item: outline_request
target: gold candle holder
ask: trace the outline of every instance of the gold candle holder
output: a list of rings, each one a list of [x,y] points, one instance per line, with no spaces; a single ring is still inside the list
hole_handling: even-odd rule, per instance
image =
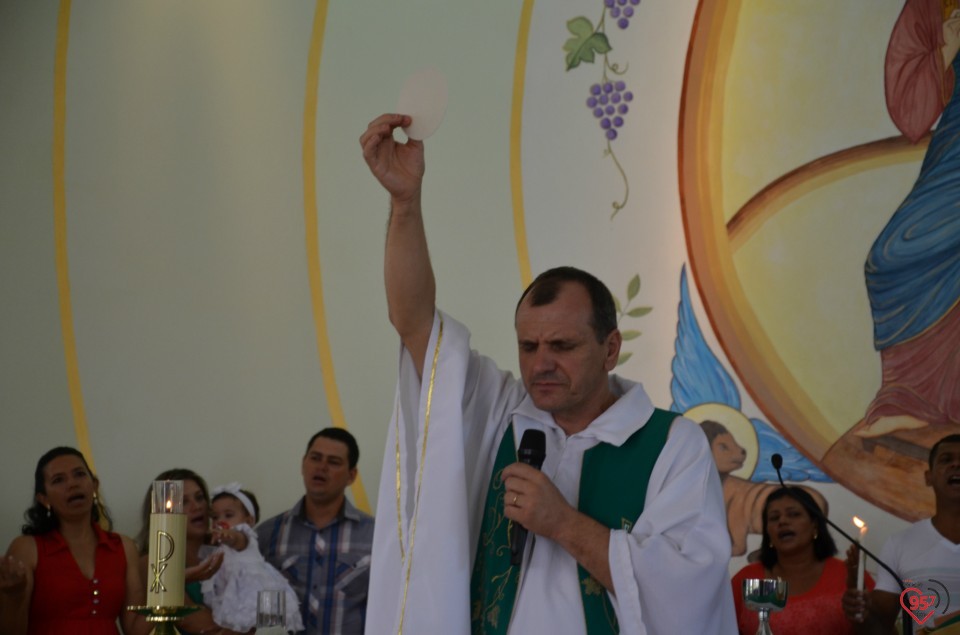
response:
[[[172,635],[178,632],[173,623],[200,608],[184,606],[185,577],[186,517],[183,511],[183,481],[154,481],[152,489],[147,578],[147,606],[128,608],[145,616],[147,621],[157,623],[154,635]]]

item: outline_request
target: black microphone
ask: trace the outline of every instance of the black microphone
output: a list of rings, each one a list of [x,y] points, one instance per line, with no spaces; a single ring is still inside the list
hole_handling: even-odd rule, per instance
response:
[[[783,457],[778,453],[772,454],[771,461],[772,465],[776,471],[781,486],[785,487],[781,474],[781,470],[783,463]]]
[[[518,452],[518,461],[531,466],[538,470],[541,469],[545,456],[545,448],[546,442],[544,432],[540,430],[528,429],[523,434]],[[527,529],[515,522],[511,524],[510,544],[511,554],[510,561],[512,566],[520,566],[527,535]]]
[[[797,499],[815,519],[819,518],[849,541],[858,544],[859,549],[890,574],[900,587],[902,592],[905,592],[906,588],[903,582],[894,570],[833,522],[825,515],[818,505],[814,504],[812,509],[801,499]],[[771,457],[771,463],[775,470],[780,484],[785,489],[792,489],[785,485],[781,473],[784,458],[778,453],[774,453]],[[904,635],[908,635],[913,632],[909,612],[902,607]]]

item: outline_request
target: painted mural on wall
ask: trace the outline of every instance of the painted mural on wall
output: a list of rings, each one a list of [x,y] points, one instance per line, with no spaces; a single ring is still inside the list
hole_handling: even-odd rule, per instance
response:
[[[691,304],[687,272],[684,268],[680,274],[680,298],[674,356],[671,369],[671,409],[682,413],[700,424],[710,444],[722,481],[733,555],[754,559],[759,553],[748,554],[748,535],[762,535],[763,527],[762,509],[768,495],[781,486],[771,464],[771,456],[777,452],[784,457],[783,478],[792,483],[833,481],[765,421],[744,413],[739,391],[731,375],[706,343]],[[604,136],[606,145],[601,156],[611,160],[623,179],[624,193],[622,200],[612,202],[611,223],[629,200],[629,180],[615,150],[615,144],[633,101],[633,94],[627,87],[628,62],[617,57],[616,44],[637,14],[638,0],[603,0],[597,23],[582,15],[566,21],[570,36],[563,45],[566,71],[592,72],[586,103]],[[648,306],[631,307],[640,292],[641,281],[638,273],[628,283],[624,305],[616,295],[619,322],[624,338],[624,348],[618,365],[625,363],[633,354],[631,342],[642,334],[623,318],[641,318],[653,309]],[[828,507],[826,499],[814,488],[804,487],[825,511]],[[619,28],[607,31],[608,20]]]
[[[960,85],[955,81],[960,65],[956,52],[960,44],[960,18],[956,2],[931,3],[909,0],[894,28],[887,51],[885,80],[887,106],[894,122],[911,144],[928,139],[928,147],[917,180],[872,246],[864,266],[873,319],[875,348],[879,351],[883,373],[881,386],[854,432],[850,444],[865,450],[875,444],[924,460],[930,445],[945,434],[960,431],[960,220],[955,212],[959,194],[960,144],[956,141],[960,125]],[[943,52],[937,44],[941,39],[945,42]],[[927,136],[939,118],[933,134]]]
[[[909,521],[932,514],[932,498],[922,479],[930,446],[940,437],[960,431],[960,225],[955,206],[960,193],[960,146],[955,142],[960,124],[956,52],[960,46],[960,15],[952,5],[933,0],[907,0],[891,29],[880,78],[889,116],[900,134],[890,135],[861,116],[860,144],[817,129],[790,129],[790,110],[762,112],[754,128],[768,126],[792,143],[766,147],[745,133],[743,150],[732,146],[731,130],[749,130],[739,122],[759,112],[740,95],[750,80],[784,103],[818,99],[814,80],[762,60],[750,60],[744,50],[755,50],[762,37],[743,31],[754,16],[742,2],[701,1],[691,37],[680,124],[680,188],[691,273],[713,330],[738,377],[773,428],[808,459],[809,479],[831,478],[880,507]],[[674,377],[675,406],[687,410],[701,401],[729,408],[734,419],[744,416],[721,364],[713,364],[695,335],[696,321],[684,314],[685,294],[678,329]],[[763,477],[741,483],[729,477],[750,452],[734,430],[716,416],[701,416],[724,478],[725,499],[750,495]],[[743,546],[742,535],[753,530],[753,515],[740,508],[730,519],[735,552]],[[864,94],[836,97],[837,118],[858,122],[855,111]],[[743,168],[747,153],[764,156],[770,166]],[[789,50],[798,40],[782,39],[783,55],[811,55],[810,50]],[[833,64],[822,72],[824,85],[840,72]],[[863,343],[871,335],[872,353]],[[765,453],[758,441],[759,464]]]

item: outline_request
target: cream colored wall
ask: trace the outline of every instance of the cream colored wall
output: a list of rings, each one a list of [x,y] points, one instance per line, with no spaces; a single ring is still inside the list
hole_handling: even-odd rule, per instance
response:
[[[55,63],[59,4],[19,0],[0,3],[0,403],[2,506],[0,545],[10,541],[30,500],[34,462],[49,447],[87,440],[119,531],[136,534],[140,499],[155,473],[175,465],[197,469],[212,485],[239,479],[257,494],[267,516],[290,506],[300,494],[299,461],[306,439],[320,427],[343,422],[361,441],[361,483],[352,496],[373,505],[393,391],[397,341],[386,319],[381,274],[387,199],[365,169],[356,140],[369,119],[394,108],[403,77],[427,65],[437,65],[448,77],[450,104],[441,130],[428,141],[425,207],[441,305],[471,325],[475,346],[513,368],[512,311],[527,263],[534,272],[565,261],[597,271],[620,297],[635,272],[643,277],[641,303],[654,306],[623,372],[643,380],[657,403],[667,406],[680,268],[687,260],[677,183],[677,127],[686,51],[696,5],[695,0],[645,0],[628,31],[608,31],[638,97],[616,148],[630,186],[630,203],[610,221],[610,201],[622,196],[623,181],[603,152],[602,136],[583,102],[599,66],[563,71],[564,22],[578,15],[599,18],[599,2],[334,1],[78,2],[70,7],[65,82],[64,206],[67,289],[58,289],[55,207]],[[836,486],[827,487],[840,508],[862,507],[877,540],[903,524]],[[308,78],[318,80],[314,137],[303,140]],[[61,320],[66,299],[72,308],[76,369],[70,370]],[[526,73],[514,75],[525,8],[531,9]],[[875,20],[876,36],[884,39],[900,3],[884,0],[888,21]],[[322,284],[322,308],[311,299],[311,271]],[[316,168],[304,176],[304,145],[316,152]],[[514,220],[524,219],[528,238],[518,251]],[[305,183],[316,185],[316,208],[304,202]],[[318,259],[312,260],[306,244],[315,225]],[[850,64],[876,64],[852,49]],[[511,145],[511,113],[523,115]],[[741,386],[746,414],[759,416]],[[521,177],[521,209],[510,176]],[[322,55],[310,66],[311,41]],[[71,403],[70,376],[80,383]],[[710,327],[698,303],[701,326]]]
[[[404,76],[428,64],[438,64],[450,79],[451,104],[443,131],[430,146],[427,204],[436,220],[430,232],[454,237],[435,246],[440,290],[459,298],[451,306],[462,313],[499,305],[496,324],[476,323],[478,341],[493,342],[509,363],[509,308],[519,287],[507,179],[503,172],[519,6],[472,5],[468,13],[440,3],[223,3],[75,3],[69,12],[66,85],[65,200],[69,289],[83,417],[94,463],[120,531],[136,533],[140,499],[153,476],[170,466],[191,466],[215,484],[239,479],[255,491],[267,515],[286,509],[302,492],[298,463],[311,433],[340,419],[361,441],[361,486],[353,489],[353,499],[373,505],[392,398],[397,341],[385,317],[381,259],[387,199],[365,170],[356,140],[371,117],[394,108]],[[54,81],[58,4],[18,2],[0,6],[3,155],[0,159],[3,323],[1,342],[4,508],[0,539],[4,545],[18,532],[21,513],[30,502],[35,461],[55,444],[79,445],[70,395],[55,258],[52,161]],[[305,207],[303,165],[305,97],[311,37],[320,45],[316,126],[315,208]],[[495,295],[462,277],[487,260],[488,280],[509,280]],[[308,218],[317,228],[319,260],[311,262],[305,246]],[[321,274],[322,314],[311,303],[310,269]],[[313,34],[315,16],[326,16],[326,28]],[[326,355],[333,373],[323,374]]]

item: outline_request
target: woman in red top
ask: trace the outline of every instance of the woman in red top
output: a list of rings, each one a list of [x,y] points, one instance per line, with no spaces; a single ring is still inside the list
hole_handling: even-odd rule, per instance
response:
[[[138,571],[136,549],[131,539],[102,529],[98,523],[102,517],[109,523],[109,518],[97,498],[99,482],[90,470],[82,454],[74,448],[58,447],[41,456],[35,472],[35,503],[25,514],[27,522],[22,529],[23,535],[14,539],[0,565],[0,632],[12,635],[116,635],[118,618],[126,635],[146,635],[153,627],[141,616],[126,610],[127,606],[144,604],[145,588]]]
[[[785,608],[770,615],[771,630],[778,635],[806,635],[810,633],[828,633],[832,635],[858,634],[863,627],[847,619],[842,608],[841,600],[845,590],[856,585],[855,557],[846,563],[832,556],[838,552],[822,514],[810,512],[819,509],[811,496],[803,489],[790,487],[778,489],[769,495],[763,509],[763,533],[760,562],[748,565],[739,571],[732,580],[739,632],[743,635],[753,635],[758,630],[758,614],[745,606],[742,594],[742,580],[753,578],[780,578],[787,582],[788,597]],[[873,579],[866,575],[865,584],[869,590],[873,588]]]

